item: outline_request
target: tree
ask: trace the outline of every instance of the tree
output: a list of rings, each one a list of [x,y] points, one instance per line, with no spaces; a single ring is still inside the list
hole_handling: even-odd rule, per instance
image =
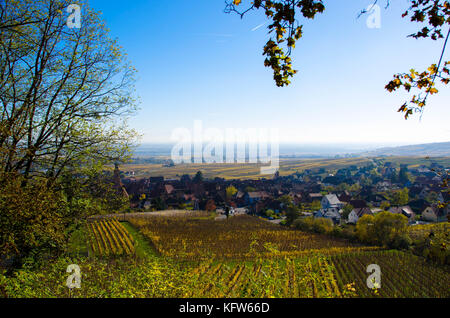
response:
[[[0,174],[0,181],[2,187],[0,193],[0,258],[14,256],[14,260],[18,263],[20,258],[28,255],[32,252],[38,255],[54,250],[58,250],[62,248],[66,240],[65,233],[65,222],[64,218],[66,211],[67,203],[63,195],[59,192],[55,192],[54,189],[50,189],[44,184],[35,181],[27,183],[26,186],[22,186],[23,176],[16,174]]]
[[[163,198],[159,197],[152,199],[151,203],[155,208],[158,211],[166,210],[167,208],[167,206]]]
[[[342,215],[344,219],[348,219],[348,217],[351,212],[354,208],[351,204],[346,204],[348,205],[345,205],[343,209],[343,213]]]
[[[400,214],[395,214],[387,212],[380,212],[375,216],[369,215],[365,215],[359,219],[356,225],[356,232],[359,239],[364,242],[384,246],[395,248],[396,247],[404,247],[404,242],[409,240],[407,236],[408,220],[406,217]]]
[[[403,188],[405,189],[396,190],[392,192],[391,197],[391,204],[397,206],[401,206],[406,205],[409,201],[409,189],[407,188]]]
[[[269,209],[265,211],[265,212],[266,217],[270,217],[269,218],[274,216],[275,214],[275,212],[271,209]]]
[[[193,179],[194,184],[195,183],[199,183],[203,182],[203,173],[200,171],[198,171]]]
[[[281,196],[278,200],[282,203],[284,207],[286,207],[290,205],[293,205],[293,200],[291,196],[287,195],[282,195],[284,196]]]
[[[7,1],[0,6],[0,15],[7,25],[0,24],[0,164],[3,172],[19,172],[25,176],[26,180],[37,175],[47,178],[48,183],[52,183],[66,170],[74,170],[80,167],[100,167],[108,162],[125,160],[134,141],[135,132],[126,128],[126,117],[136,109],[134,101],[134,70],[128,63],[116,41],[111,39],[98,14],[82,1],[83,13],[82,29],[66,27],[66,16],[62,13],[72,2],[60,0],[44,1],[26,1],[24,6],[15,6],[16,1]],[[30,20],[29,13],[33,11],[34,23],[26,23]],[[22,21],[17,25],[11,27],[11,21]]]
[[[374,222],[375,217],[371,215],[364,215],[357,221],[356,228],[356,232],[358,239],[362,241],[363,242],[370,243],[374,241],[375,235],[374,225],[375,221]]]
[[[311,204],[311,210],[313,211],[317,211],[321,209],[322,207],[321,202],[318,200],[314,200]]]
[[[325,11],[324,0],[254,0],[244,7],[243,0],[226,0],[225,13],[236,13],[242,18],[248,13],[255,10],[262,10],[270,22],[268,26],[269,39],[263,49],[263,55],[267,57],[264,62],[264,66],[272,68],[276,85],[282,87],[290,84],[290,79],[298,72],[292,68],[291,54],[297,42],[303,35],[303,26],[299,19],[314,19],[316,15]],[[403,87],[407,92],[417,91],[409,102],[405,102],[399,109],[406,119],[415,112],[420,112],[426,104],[428,96],[438,93],[436,86],[436,79],[447,85],[450,81],[449,61],[443,61],[444,53],[450,33],[450,29],[445,37],[441,30],[450,24],[450,3],[446,0],[408,0],[409,6],[402,17],[409,17],[411,22],[425,24],[419,31],[408,36],[416,39],[427,38],[437,41],[445,38],[442,51],[438,62],[430,66],[427,70],[420,72],[412,69],[408,72],[394,75],[394,79],[385,86],[386,91],[393,92]],[[368,12],[366,10],[362,10],[360,16]],[[389,6],[389,0],[385,1],[387,9]],[[373,0],[373,5],[377,4],[379,0]]]
[[[111,38],[98,12],[90,8],[86,1],[77,1],[83,7],[82,28],[69,28],[66,24],[67,16],[65,12],[71,1],[59,0],[0,0],[0,187],[2,191],[0,219],[2,254],[14,251],[21,257],[31,254],[38,255],[42,249],[60,250],[72,231],[90,215],[111,211],[117,212],[129,205],[126,199],[117,195],[109,177],[101,172],[107,163],[126,161],[137,134],[127,128],[126,118],[136,110],[134,91],[134,69],[130,66],[116,41]]]
[[[390,203],[387,201],[383,201],[380,206],[380,209],[384,210],[382,211],[387,211],[390,207]]]
[[[299,216],[299,211],[298,207],[292,204],[289,204],[286,208],[286,220],[288,225],[292,224]]]
[[[230,186],[226,188],[226,195],[227,201],[230,201],[231,199],[238,191],[234,186],[230,185]]]
[[[400,183],[404,184],[410,181],[408,173],[408,171],[407,167],[403,166],[400,169],[399,173],[398,180]]]

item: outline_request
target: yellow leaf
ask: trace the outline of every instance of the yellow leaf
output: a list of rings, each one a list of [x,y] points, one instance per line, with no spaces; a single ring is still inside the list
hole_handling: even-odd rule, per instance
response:
[[[430,88],[429,90],[430,94],[433,94],[438,93],[438,90],[435,88]]]

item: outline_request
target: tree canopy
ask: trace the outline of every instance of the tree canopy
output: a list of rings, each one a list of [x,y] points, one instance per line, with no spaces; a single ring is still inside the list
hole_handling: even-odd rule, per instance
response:
[[[272,68],[275,82],[277,86],[282,87],[291,84],[290,80],[298,71],[293,69],[291,55],[297,41],[301,39],[304,31],[302,21],[306,19],[313,19],[319,14],[325,12],[325,0],[256,0],[252,1],[232,0],[226,0],[225,13],[236,13],[242,18],[251,11],[262,10],[271,24],[267,26],[269,38],[263,49],[263,55],[267,57],[264,62],[264,66]],[[412,69],[408,72],[396,74],[393,79],[385,87],[390,93],[402,88],[414,95],[405,103],[397,110],[407,119],[415,112],[421,112],[427,101],[428,96],[438,93],[436,85],[437,80],[446,85],[450,82],[449,61],[442,61],[450,32],[445,33],[445,27],[450,25],[450,2],[446,0],[408,0],[409,5],[401,17],[408,18],[412,22],[421,24],[420,30],[408,36],[417,39],[429,38],[436,41],[444,40],[443,48],[440,57],[437,53],[437,61],[430,66],[427,70],[419,71]],[[389,0],[384,0],[386,9],[389,7]],[[366,14],[368,10],[362,10],[360,15]],[[381,1],[373,0],[373,6]]]

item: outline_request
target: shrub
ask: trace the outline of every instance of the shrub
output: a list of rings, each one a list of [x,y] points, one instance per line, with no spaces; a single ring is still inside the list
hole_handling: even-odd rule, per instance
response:
[[[297,229],[308,232],[312,232],[322,234],[327,234],[332,233],[333,229],[333,224],[331,220],[330,219],[322,218],[307,217],[305,218],[301,218],[294,221],[293,226]]]
[[[391,243],[390,241],[389,247],[392,248],[402,250],[408,250],[410,247],[412,243],[412,241],[410,237],[408,235],[404,234],[395,237]]]
[[[333,229],[333,223],[330,219],[324,218],[316,218],[314,219],[313,228],[314,232],[322,234],[331,233]]]
[[[64,216],[66,204],[62,195],[47,187],[46,182],[33,181],[23,182],[25,181],[21,176],[10,174],[5,174],[0,176],[0,183],[1,187],[0,196],[0,248],[2,256],[8,258],[14,256],[18,259],[27,256],[35,256],[49,253],[52,251],[61,249],[65,243]]]
[[[356,232],[358,239],[366,243],[389,247],[394,245],[403,246],[410,245],[411,241],[407,234],[408,221],[405,216],[398,214],[394,214],[387,212],[381,212],[375,216],[369,215],[365,215],[359,219],[356,225]]]

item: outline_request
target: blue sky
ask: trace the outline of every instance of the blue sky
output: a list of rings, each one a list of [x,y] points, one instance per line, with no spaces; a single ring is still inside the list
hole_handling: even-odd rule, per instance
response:
[[[117,37],[138,72],[137,92],[141,100],[140,111],[129,123],[143,135],[142,142],[168,142],[175,128],[184,127],[193,130],[194,120],[202,120],[204,128],[278,128],[281,141],[302,143],[409,144],[428,142],[450,141],[449,111],[450,89],[443,86],[439,94],[432,96],[421,120],[417,116],[407,121],[396,111],[408,96],[404,94],[390,94],[383,89],[394,73],[408,71],[411,67],[422,70],[438,60],[442,44],[429,40],[416,40],[406,37],[420,27],[400,17],[407,6],[408,0],[391,1],[391,6],[381,12],[381,29],[369,29],[366,24],[366,17],[356,18],[360,10],[370,5],[371,0],[350,0],[326,1],[326,12],[315,19],[304,23],[304,37],[299,41],[293,54],[294,66],[299,72],[287,88],[276,88],[270,69],[263,67],[262,47],[268,39],[265,26],[253,29],[266,21],[262,12],[252,12],[242,20],[236,15],[224,14],[224,0],[173,0],[169,1],[143,0],[124,1],[110,0],[91,0],[90,5],[102,12],[113,37]],[[445,58],[450,59],[449,48]]]

